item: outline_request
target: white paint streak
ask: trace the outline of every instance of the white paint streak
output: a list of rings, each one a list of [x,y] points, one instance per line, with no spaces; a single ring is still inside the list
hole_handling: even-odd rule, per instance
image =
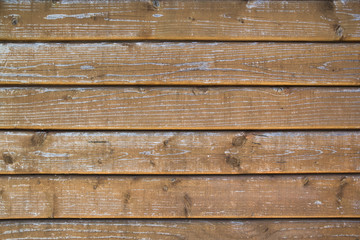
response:
[[[92,66],[88,65],[84,65],[80,67],[82,70],[89,70],[96,69]]]
[[[71,15],[63,14],[52,14],[48,15],[43,19],[50,20],[55,20],[69,18],[83,19],[90,18],[96,16],[104,16],[104,13],[102,12],[98,13],[93,13],[75,14]]]
[[[162,17],[163,17],[163,14],[153,14],[152,16],[157,18]]]
[[[252,0],[254,1],[249,1],[246,5],[247,8],[250,9],[255,8],[259,8],[263,6],[264,5],[264,1],[260,0]]]
[[[45,152],[39,151],[35,151],[34,154],[44,157],[50,158],[63,157],[68,157],[71,156],[67,153],[55,153]]]

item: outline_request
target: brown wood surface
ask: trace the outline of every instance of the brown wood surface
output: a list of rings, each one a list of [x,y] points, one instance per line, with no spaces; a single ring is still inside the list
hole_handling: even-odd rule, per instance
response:
[[[257,176],[183,176],[88,176],[75,175],[65,176],[53,176],[0,176],[0,218],[6,219],[17,218],[160,218],[296,218],[324,218],[337,217],[356,218],[360,217],[360,175],[314,175],[293,176],[289,175]]]
[[[193,43],[184,42],[180,43],[168,42],[128,42],[126,43],[20,43],[4,43],[0,45],[0,84],[73,84],[77,85],[84,84],[98,85],[102,84],[115,84],[128,85],[132,84],[201,85],[354,85],[360,86],[360,44],[348,43],[261,43],[241,43],[227,42],[205,43],[201,42]]]
[[[0,174],[31,174],[35,173],[52,174],[74,173],[79,174],[241,174],[248,173],[253,174],[276,173],[360,173],[360,133],[351,131],[340,132],[229,132],[97,132],[8,132],[1,131],[0,136]]]
[[[360,220],[252,220],[243,221],[237,220],[132,220],[25,220],[11,221],[7,220],[5,221],[0,221],[0,238],[4,240],[17,239],[112,239],[157,239],[170,240],[177,239],[181,240],[192,239],[225,240],[254,239],[261,240],[266,239],[270,240],[287,239],[343,240],[347,239],[351,240],[360,238]]]
[[[360,5],[358,0],[309,0],[287,1],[265,0],[145,0],[95,1],[79,0],[26,1],[0,0],[0,239],[275,239],[360,239]]]
[[[179,87],[98,87],[74,88],[16,87],[0,88],[0,128],[7,129],[97,129],[147,129],[151,130],[178,129],[239,129],[339,129],[360,129],[360,88],[313,87],[304,88],[296,87],[288,88],[254,87],[250,88],[240,87],[201,88]]]
[[[352,41],[360,39],[360,21],[358,16],[360,12],[360,6],[357,0],[335,1],[320,0],[316,1],[261,1],[257,0],[241,1],[228,0],[218,1],[211,0],[195,1],[168,0],[130,1],[94,1],[90,3],[86,0],[60,1],[14,1],[6,0],[0,2],[0,40],[127,40],[131,39],[138,40],[150,39],[169,40],[246,40],[329,41],[348,40]]]

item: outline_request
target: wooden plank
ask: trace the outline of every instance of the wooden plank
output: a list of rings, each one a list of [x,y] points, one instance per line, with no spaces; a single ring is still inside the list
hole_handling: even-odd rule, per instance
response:
[[[316,1],[263,1],[259,0],[239,1],[230,0],[216,1],[212,0],[196,1],[166,0],[140,1],[94,1],[90,3],[85,0],[57,1],[16,1],[6,0],[0,2],[0,40],[135,40],[163,39],[172,40],[239,40],[312,41],[358,41],[360,37],[360,20],[358,16],[360,12],[360,7],[357,0],[335,1],[320,0]]]
[[[282,239],[311,239],[324,240],[347,239],[355,239],[360,237],[360,224],[359,220],[246,220],[248,221],[240,220],[30,220],[8,221],[0,221],[0,236],[2,240],[19,239],[79,239],[160,239],[166,240],[175,239],[207,239],[211,240],[265,239],[273,240]]]
[[[1,199],[0,204],[0,218],[6,219],[21,218],[185,218],[332,218],[360,218],[359,198],[360,194],[360,175],[310,175],[234,176],[188,176],[184,177],[172,176],[143,177],[139,176],[84,176],[80,175],[60,176],[53,176],[0,176]]]
[[[168,42],[162,43],[150,42],[122,43],[36,43],[25,44],[4,43],[0,45],[0,84],[41,84],[74,85],[87,84],[95,85],[104,84],[115,84],[128,85],[133,84],[200,85],[327,85],[360,85],[359,59],[360,53],[360,44],[349,43],[345,44],[307,43],[240,43],[226,42],[206,43],[202,42],[192,43],[180,43]]]
[[[9,87],[0,89],[0,128],[7,129],[102,129],[159,129],[163,130],[168,129],[203,129],[207,130],[214,129],[335,129],[360,129],[360,88],[330,88],[326,87],[308,88],[233,87],[201,88],[177,87],[97,87],[75,88],[59,87],[55,88],[35,87]]]
[[[32,174],[36,173],[49,174],[165,174],[197,174],[290,173],[360,173],[360,132],[223,132],[58,132],[2,132],[0,134],[0,174]]]

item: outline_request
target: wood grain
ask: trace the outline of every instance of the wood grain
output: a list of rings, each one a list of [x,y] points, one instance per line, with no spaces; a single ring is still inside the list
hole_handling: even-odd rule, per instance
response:
[[[90,3],[85,0],[59,1],[14,1],[6,0],[0,2],[0,40],[130,40],[146,40],[150,39],[169,40],[224,40],[319,41],[358,41],[360,37],[360,28],[359,19],[360,7],[357,0],[336,1],[261,1],[257,0],[241,1],[227,0],[221,1],[207,0],[201,1],[159,0],[149,1],[94,1]]]
[[[0,128],[7,129],[102,129],[136,129],[141,130],[190,129],[231,129],[235,130],[248,129],[360,129],[360,88],[336,88],[330,87],[307,88],[225,87],[210,88],[198,87],[193,88],[185,87],[98,87],[74,88],[16,87],[0,88]]]
[[[360,192],[360,175],[322,175],[288,176],[284,175],[260,176],[188,176],[184,177],[170,176],[145,177],[137,176],[95,176],[67,175],[61,176],[0,176],[1,199],[0,204],[0,218],[6,219],[19,218],[264,218],[338,218],[345,217],[358,218],[360,214],[359,200]]]
[[[360,44],[324,43],[245,43],[223,42],[210,43],[198,42],[194,43],[154,42],[128,42],[126,43],[46,43],[6,43],[0,44],[0,84],[38,84],[77,85],[88,84],[95,85],[114,84],[129,85],[134,84],[157,85],[161,84],[170,85],[315,85],[360,85]]]
[[[267,239],[271,240],[286,239],[315,239],[319,240],[352,239],[360,238],[360,224],[359,220],[255,220],[173,220],[26,220],[8,221],[0,221],[0,238],[4,240],[17,239],[112,239],[159,239],[168,240],[177,239],[181,240],[190,239],[228,240],[251,239]]]
[[[1,131],[0,136],[0,174],[32,174],[36,173],[49,174],[191,174],[197,174],[292,173],[360,173],[360,133],[352,131],[340,132],[210,132],[82,132],[7,132]]]

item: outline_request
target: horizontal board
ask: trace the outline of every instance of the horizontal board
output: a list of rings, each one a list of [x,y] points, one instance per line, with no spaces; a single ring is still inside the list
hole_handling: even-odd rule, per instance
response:
[[[172,40],[257,40],[334,41],[343,40],[358,41],[360,37],[360,20],[358,16],[360,12],[360,7],[357,0],[335,1],[320,0],[314,1],[260,1],[256,0],[242,1],[227,0],[221,1],[208,0],[198,1],[165,0],[141,1],[92,1],[82,0],[60,1],[18,1],[7,0],[1,1],[0,10],[0,40],[143,40],[147,39]]]
[[[162,43],[150,42],[122,43],[37,43],[24,44],[4,43],[0,45],[0,84],[43,84],[74,85],[87,84],[95,85],[104,84],[115,84],[128,85],[132,84],[201,85],[346,85],[360,85],[360,44],[349,43],[345,44],[337,43],[333,44],[319,43],[240,43],[226,42],[206,43],[202,42],[192,43],[180,43],[168,42]]]
[[[6,219],[17,218],[181,218],[291,218],[322,218],[337,217],[356,218],[360,217],[360,175],[309,175],[301,176],[297,175],[247,176],[188,176],[184,177],[174,176],[87,176],[77,175],[53,176],[0,176],[0,218]]]
[[[199,87],[117,87],[77,88],[14,87],[0,88],[0,128],[7,129],[97,129],[163,129],[206,129],[309,129],[337,129],[360,128],[360,88],[346,88],[310,87],[306,88],[226,87],[209,88]]]
[[[360,132],[251,132],[84,132],[8,132],[0,131],[0,148],[2,152],[0,156],[0,174],[31,174],[35,173],[50,174],[161,174],[228,174],[259,173],[360,173]]]
[[[16,239],[20,240],[25,239],[46,239],[50,240],[55,239],[161,239],[166,240],[179,239],[183,240],[188,239],[228,240],[249,239],[267,239],[271,240],[286,239],[315,239],[320,240],[353,239],[360,238],[360,224],[359,220],[249,220],[245,221],[237,220],[134,220],[29,220],[8,221],[0,221],[0,238],[4,240]]]

